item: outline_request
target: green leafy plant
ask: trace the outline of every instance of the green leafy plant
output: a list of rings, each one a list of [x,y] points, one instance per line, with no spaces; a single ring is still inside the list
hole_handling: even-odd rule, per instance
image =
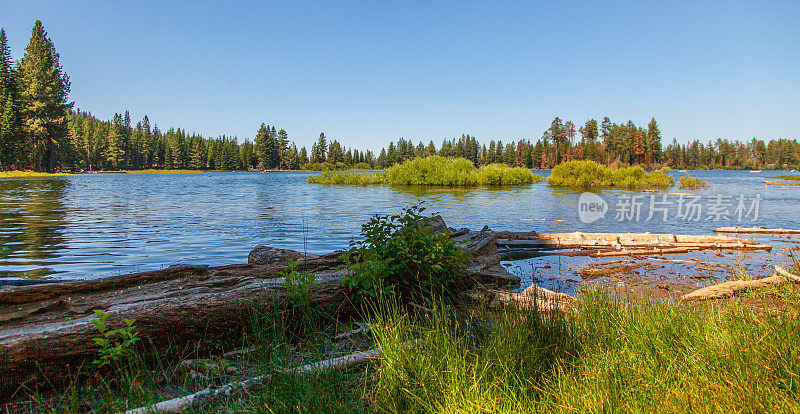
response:
[[[284,278],[283,285],[287,292],[287,296],[295,307],[309,307],[311,298],[311,290],[317,283],[313,274],[298,271],[297,268],[299,261],[291,260],[284,271],[278,272],[278,275]]]
[[[464,271],[467,261],[467,255],[449,235],[431,231],[430,218],[423,215],[425,208],[419,205],[404,208],[400,215],[377,215],[371,218],[369,222],[362,226],[362,240],[352,242],[349,250],[344,253],[342,257],[349,272],[342,283],[360,298],[373,298],[385,295],[413,298],[430,297],[432,293],[442,293],[446,295],[456,291],[460,284],[464,284]]]
[[[93,361],[94,365],[100,368],[113,364],[117,364],[122,361],[130,359],[134,354],[133,346],[139,339],[133,320],[128,319],[124,319],[125,327],[113,330],[108,329],[106,322],[111,313],[105,313],[100,310],[94,310],[97,319],[92,320],[101,336],[91,340],[100,347],[99,354],[99,358]]]

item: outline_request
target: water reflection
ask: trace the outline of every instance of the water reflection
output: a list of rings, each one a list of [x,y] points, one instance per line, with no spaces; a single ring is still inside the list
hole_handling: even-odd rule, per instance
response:
[[[62,200],[70,183],[67,179],[57,178],[55,179],[18,179],[0,180],[0,277],[12,276],[33,279],[56,273],[49,265],[57,259],[64,243],[65,221],[66,212]]]
[[[221,265],[246,262],[249,251],[256,243],[322,254],[345,246],[360,233],[361,225],[375,214],[396,214],[404,206],[425,200],[428,211],[441,213],[449,226],[503,230],[555,232],[590,231],[708,234],[721,225],[738,225],[733,223],[671,221],[616,221],[612,209],[604,220],[586,224],[579,220],[577,204],[581,191],[550,188],[545,182],[513,187],[453,188],[318,185],[305,183],[309,172],[261,173],[148,174],[90,174],[54,179],[0,179],[0,279],[12,277],[39,278],[49,274],[58,279],[86,279],[156,269],[179,263]],[[800,190],[764,186],[764,177],[775,173],[754,174],[735,171],[706,171],[691,174],[709,180],[712,188],[696,192],[708,197],[717,194],[761,194],[763,198],[760,221],[741,225],[797,228]],[[612,208],[613,201],[631,191],[612,190],[600,192]],[[651,194],[641,193],[646,204]]]

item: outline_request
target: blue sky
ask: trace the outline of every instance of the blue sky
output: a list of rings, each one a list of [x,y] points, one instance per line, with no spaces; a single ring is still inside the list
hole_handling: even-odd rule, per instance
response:
[[[700,138],[799,138],[800,126],[800,1],[580,2],[382,2],[174,2],[4,1],[0,2],[0,25],[6,29],[15,59],[21,57],[35,19],[41,19],[61,56],[61,61],[72,80],[72,97],[77,106],[105,119],[128,108],[135,121],[146,114],[163,129],[173,124],[211,137],[223,134],[252,137],[261,121],[285,129],[299,145],[308,145],[322,132],[346,145],[376,149],[399,137],[436,142],[468,132],[482,140],[538,138],[556,115],[580,124],[591,117],[644,124],[655,115],[666,141]]]

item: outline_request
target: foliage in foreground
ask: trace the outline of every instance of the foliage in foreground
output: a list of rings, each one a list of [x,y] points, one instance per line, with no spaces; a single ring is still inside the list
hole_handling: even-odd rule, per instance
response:
[[[648,301],[618,302],[603,292],[585,292],[576,311],[567,321],[563,314],[508,310],[489,319],[474,317],[461,318],[438,310],[430,320],[415,323],[404,313],[386,312],[376,320],[373,332],[383,351],[374,380],[374,401],[386,412],[660,412],[775,412],[800,410],[800,320],[796,315],[756,316],[742,306],[734,305],[718,310],[700,311]],[[425,345],[412,348],[402,344],[413,338],[425,338]]]
[[[610,168],[593,161],[567,161],[555,167],[547,181],[551,186],[584,188],[599,187],[608,187],[633,189],[644,188],[669,188],[673,183],[672,178],[664,171],[655,171],[649,174],[641,166],[634,166],[615,169]]]
[[[434,233],[431,229],[429,217],[423,215],[425,208],[420,206],[403,208],[402,214],[390,216],[377,215],[361,228],[363,240],[351,242],[351,248],[343,254],[343,259],[350,272],[343,281],[344,285],[361,298],[371,298],[393,296],[426,300],[436,294],[451,294],[469,283],[464,277],[467,255],[448,234]]]
[[[542,181],[541,177],[522,167],[510,167],[505,164],[491,164],[476,168],[472,162],[466,159],[433,155],[424,158],[419,157],[396,164],[384,172],[379,172],[364,174],[349,172],[329,172],[307,178],[309,183],[328,184],[368,185],[377,184],[406,185],[459,186],[498,185],[519,185]]]
[[[709,187],[708,182],[699,178],[693,177],[686,175],[679,178],[678,188],[686,190],[705,189]]]

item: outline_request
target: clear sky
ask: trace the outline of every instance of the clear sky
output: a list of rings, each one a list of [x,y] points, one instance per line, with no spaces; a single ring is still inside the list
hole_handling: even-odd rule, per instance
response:
[[[800,129],[800,1],[516,2],[415,1],[290,2],[0,1],[0,25],[6,29],[15,59],[21,57],[35,19],[41,19],[61,56],[61,61],[72,80],[72,97],[77,106],[104,119],[129,108],[134,121],[146,114],[162,128],[176,125],[207,136],[226,134],[251,139],[261,121],[285,129],[299,145],[308,145],[322,132],[348,146],[377,149],[396,137],[437,142],[469,132],[480,140],[538,138],[556,115],[580,125],[590,117],[645,124],[654,115],[660,124],[665,144],[674,137],[683,142],[695,138],[799,138]]]

